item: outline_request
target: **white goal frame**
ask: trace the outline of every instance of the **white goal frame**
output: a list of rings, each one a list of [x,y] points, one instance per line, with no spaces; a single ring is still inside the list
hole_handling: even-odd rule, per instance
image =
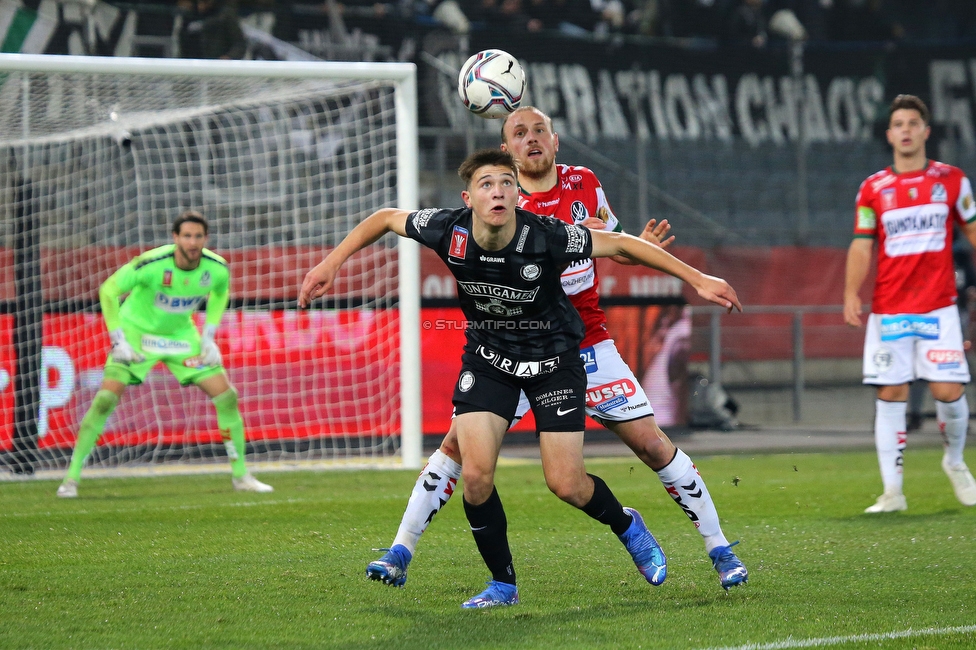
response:
[[[414,63],[365,63],[302,61],[239,61],[66,56],[54,55],[0,54],[0,72],[135,74],[166,76],[226,77],[271,77],[303,79],[384,81],[393,83],[396,122],[397,208],[412,210],[419,208],[417,71]],[[398,298],[400,349],[400,369],[401,463],[404,468],[418,469],[422,467],[422,401],[420,327],[420,245],[409,238],[398,238]],[[30,136],[28,118],[21,135],[26,141]],[[12,140],[18,135],[10,134]]]

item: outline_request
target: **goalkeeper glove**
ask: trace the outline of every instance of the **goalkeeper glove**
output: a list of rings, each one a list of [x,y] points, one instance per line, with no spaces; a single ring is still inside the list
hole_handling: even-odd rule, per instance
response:
[[[112,344],[112,348],[110,354],[113,360],[117,363],[125,364],[142,362],[146,358],[141,354],[136,352],[126,338],[123,329],[119,328],[110,332],[110,337]]]
[[[217,327],[213,325],[205,325],[203,329],[203,335],[201,341],[201,350],[200,359],[203,366],[217,366],[222,365],[222,356],[220,351],[214,340]]]

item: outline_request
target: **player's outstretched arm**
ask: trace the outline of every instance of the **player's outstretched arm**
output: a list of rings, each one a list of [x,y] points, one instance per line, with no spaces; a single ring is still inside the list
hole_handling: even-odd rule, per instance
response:
[[[733,288],[723,279],[705,274],[676,258],[661,248],[641,239],[622,233],[609,233],[598,231],[592,231],[593,244],[592,257],[611,257],[617,255],[622,255],[642,265],[665,272],[686,282],[694,288],[700,297],[723,307],[730,311],[735,308],[741,311],[742,307]]]
[[[869,271],[873,250],[874,238],[860,237],[853,239],[848,251],[845,273],[844,306],[843,316],[845,323],[853,327],[859,327],[863,324],[861,318],[862,302],[859,293],[861,287]]]
[[[299,307],[308,307],[313,300],[323,295],[330,290],[340,267],[351,255],[375,242],[388,232],[393,232],[400,236],[406,237],[406,220],[411,211],[386,208],[374,213],[358,224],[326,258],[306,274],[301,287],[298,301]]]
[[[653,218],[648,221],[640,235],[639,238],[663,249],[668,247],[675,239],[674,235],[668,236],[670,225],[666,218],[659,223]],[[588,217],[578,224],[593,230],[605,230],[607,224],[597,217]],[[637,265],[637,261],[622,255],[611,256],[613,261],[619,264],[628,266]]]

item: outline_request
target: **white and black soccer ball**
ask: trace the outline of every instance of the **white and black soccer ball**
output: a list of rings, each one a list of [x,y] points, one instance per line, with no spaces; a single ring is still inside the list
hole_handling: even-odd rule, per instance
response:
[[[504,117],[517,109],[521,102],[525,89],[525,77],[523,69],[515,57],[501,50],[489,49],[474,54],[465,62],[460,71],[458,83],[458,93],[465,107],[480,117],[491,119]]]

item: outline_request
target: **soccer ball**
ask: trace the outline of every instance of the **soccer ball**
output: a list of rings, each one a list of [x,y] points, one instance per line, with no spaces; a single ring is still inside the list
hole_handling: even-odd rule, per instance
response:
[[[515,57],[503,51],[490,49],[473,54],[462,66],[458,82],[458,93],[465,107],[480,117],[491,119],[503,117],[511,113],[519,107],[525,90],[525,78],[523,69]]]

